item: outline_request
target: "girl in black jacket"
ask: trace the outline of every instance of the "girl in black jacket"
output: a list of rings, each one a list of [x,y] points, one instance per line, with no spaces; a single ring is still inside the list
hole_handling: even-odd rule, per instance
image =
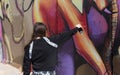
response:
[[[77,31],[82,32],[82,29],[80,24],[77,24],[75,28],[67,32],[61,33],[61,34],[49,37],[46,37],[46,26],[42,23],[37,22],[36,24],[35,22],[34,28],[33,37],[31,42],[25,47],[25,51],[23,63],[23,74],[26,75],[30,75],[31,65],[32,63],[33,75],[56,75],[55,72],[55,66],[57,63],[57,50],[59,46],[60,45],[72,37],[72,34],[73,36],[76,32],[77,34]]]

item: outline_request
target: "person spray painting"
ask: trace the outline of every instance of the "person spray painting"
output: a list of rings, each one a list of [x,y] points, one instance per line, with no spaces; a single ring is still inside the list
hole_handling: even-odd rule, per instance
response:
[[[46,30],[47,30],[46,26],[42,23],[36,22],[38,23],[35,23],[34,27],[33,36],[31,42],[25,47],[25,51],[23,65],[23,75],[28,75],[30,74],[31,66],[32,63],[33,75],[56,75],[55,71],[55,67],[57,63],[57,51],[58,47],[68,40],[76,33],[79,31],[80,32],[79,34],[83,33],[82,32],[82,29],[80,24],[77,24],[75,28],[69,31],[62,33],[58,35],[56,35],[49,37],[46,36]]]

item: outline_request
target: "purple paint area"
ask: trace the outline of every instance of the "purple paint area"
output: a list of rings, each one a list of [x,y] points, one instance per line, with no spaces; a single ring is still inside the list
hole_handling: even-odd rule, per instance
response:
[[[117,0],[117,2],[119,10],[120,10],[120,0]],[[119,13],[120,13],[120,12],[119,11]]]
[[[58,63],[56,67],[56,69],[57,75],[74,75],[74,60],[73,56],[74,52],[74,46],[72,38],[71,40],[67,41],[63,46],[59,48],[58,53]]]
[[[103,14],[102,16],[95,8],[91,7],[91,8],[88,15],[87,14],[88,20],[88,32],[91,39],[95,45],[96,46],[98,47],[104,44],[104,40],[108,30],[108,26],[106,21],[104,17],[103,18]]]
[[[104,12],[106,12],[107,14],[111,14],[113,13],[106,8],[104,10]]]

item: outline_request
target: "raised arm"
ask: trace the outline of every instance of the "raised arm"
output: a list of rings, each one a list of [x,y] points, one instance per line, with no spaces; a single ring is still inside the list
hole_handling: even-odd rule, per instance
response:
[[[57,35],[50,38],[51,40],[52,41],[58,44],[59,45],[67,41],[68,40],[79,31],[81,34],[83,30],[82,29],[80,24],[77,24],[76,27],[68,31],[64,32],[61,33]]]

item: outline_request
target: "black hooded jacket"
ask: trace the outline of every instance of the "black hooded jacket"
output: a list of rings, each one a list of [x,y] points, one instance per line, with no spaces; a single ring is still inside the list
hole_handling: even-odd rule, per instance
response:
[[[23,63],[23,71],[24,75],[28,75],[30,74],[31,66],[32,63],[32,69],[36,71],[51,71],[55,70],[55,66],[57,62],[57,50],[59,46],[60,45],[71,38],[72,36],[73,35],[80,29],[76,27],[77,28],[75,28],[71,30],[60,34],[55,36],[49,37],[47,37],[48,39],[48,42],[46,41],[44,38],[44,37],[40,39],[33,40],[33,45],[31,58],[30,60],[29,53],[30,55],[29,51],[30,45],[29,43],[25,48],[25,51]],[[55,46],[53,46],[48,43],[49,42],[55,43],[54,44],[56,45],[58,46],[53,47]]]

